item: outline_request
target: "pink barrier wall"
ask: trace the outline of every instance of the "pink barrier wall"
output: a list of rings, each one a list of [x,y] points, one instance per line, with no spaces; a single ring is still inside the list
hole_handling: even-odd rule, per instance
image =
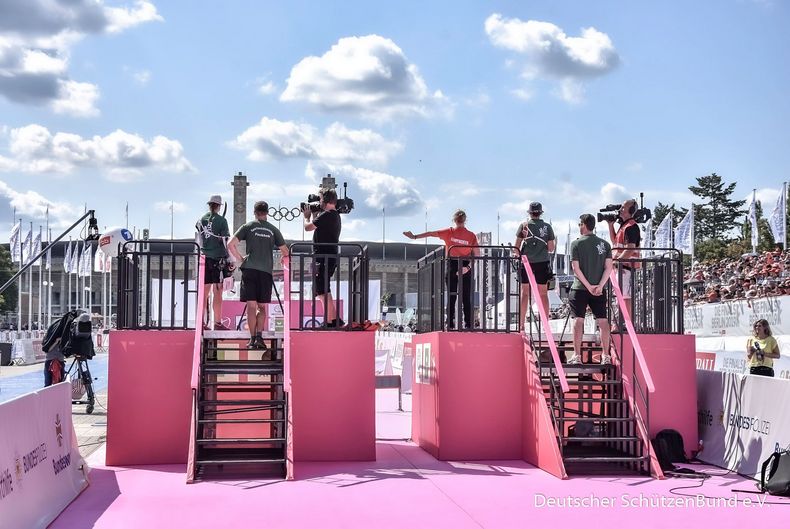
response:
[[[413,426],[416,422],[412,437],[420,446],[440,460],[522,459],[522,431],[521,412],[523,365],[521,336],[516,334],[448,333],[441,332],[415,336],[413,340],[416,380],[413,390]]]
[[[290,331],[291,343],[287,349],[290,381],[289,405],[292,430],[292,455],[294,463],[306,461],[368,461],[376,459],[375,438],[375,381],[374,346],[375,332]],[[294,477],[299,477],[297,464]]]
[[[107,465],[127,465],[170,464],[187,462],[192,400],[191,385],[192,358],[194,339],[194,330],[162,331],[124,331],[114,330],[109,333],[111,353],[109,360],[108,414],[106,460]]]
[[[697,418],[696,347],[694,335],[662,335],[640,334],[639,338],[651,376],[655,385],[655,393],[650,395],[650,437],[654,438],[657,433],[663,429],[670,428],[678,431],[683,437],[687,456],[691,457],[691,450],[696,449],[699,439]],[[632,366],[630,359],[632,347],[630,341],[626,335],[624,346],[625,350],[623,371],[625,383],[630,384]],[[614,336],[614,344],[619,347],[619,337]],[[632,392],[637,401],[636,393]]]

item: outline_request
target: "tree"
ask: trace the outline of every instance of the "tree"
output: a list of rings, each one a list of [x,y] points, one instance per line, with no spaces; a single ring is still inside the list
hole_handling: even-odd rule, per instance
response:
[[[659,201],[653,210],[652,215],[654,229],[658,226],[671,211],[673,213],[672,222],[673,228],[676,228],[679,223],[689,210],[686,208],[677,208],[674,203],[672,204],[665,204]]]
[[[15,272],[15,266],[12,262],[9,250],[5,246],[0,246],[0,285],[4,284],[12,277]],[[0,312],[15,312],[17,308],[18,289],[12,286],[0,295]]]
[[[732,200],[731,198],[737,183],[725,184],[719,175],[713,173],[706,176],[696,178],[698,185],[693,185],[688,188],[692,193],[702,199],[701,203],[695,205],[695,242],[700,243],[711,239],[727,241],[732,239],[731,234],[733,229],[742,226],[737,220],[746,213],[742,208],[747,200]]]

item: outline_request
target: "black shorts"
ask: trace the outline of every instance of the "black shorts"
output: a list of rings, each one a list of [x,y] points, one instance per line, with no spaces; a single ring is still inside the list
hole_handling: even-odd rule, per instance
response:
[[[316,257],[314,263],[314,273],[313,288],[314,296],[322,295],[330,291],[331,279],[337,268],[337,259],[329,257]]]
[[[254,301],[258,303],[269,303],[271,299],[273,279],[270,273],[254,269],[242,269],[242,277],[240,291],[240,301]]]
[[[544,262],[534,263],[529,263],[538,285],[546,285],[553,275],[548,261]],[[519,261],[519,277],[521,282],[525,284],[529,284],[527,273],[521,261]]]
[[[215,284],[222,283],[222,279],[221,272],[218,259],[211,258],[209,257],[205,257],[204,284]]]
[[[765,366],[755,366],[750,368],[750,375],[758,375],[770,377],[774,377],[774,372],[773,368]]]
[[[606,298],[605,294],[598,296],[591,295],[589,291],[585,289],[571,289],[568,298],[572,316],[575,318],[584,318],[588,305],[596,319],[602,319],[607,317],[606,302]]]

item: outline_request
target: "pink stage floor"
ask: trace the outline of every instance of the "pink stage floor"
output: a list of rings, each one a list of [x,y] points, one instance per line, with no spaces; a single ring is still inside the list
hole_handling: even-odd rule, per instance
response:
[[[608,527],[660,528],[713,527],[719,529],[731,527],[786,527],[790,520],[790,500],[780,505],[757,505],[758,495],[731,492],[731,488],[754,490],[754,482],[712,467],[693,467],[715,475],[700,486],[701,480],[600,477],[576,478],[562,481],[521,461],[473,462],[440,462],[409,442],[390,440],[377,442],[377,462],[303,464],[300,481],[246,481],[185,484],[185,469],[182,465],[129,468],[111,468],[93,464],[90,487],[49,527],[59,529],[103,528],[120,529],[265,527],[270,528],[445,528]],[[408,435],[408,414],[389,411],[378,413],[378,436],[395,439]],[[540,506],[547,500],[578,502],[582,506]],[[623,505],[628,500],[649,502],[644,509]],[[689,501],[692,505],[659,506],[661,502]],[[713,498],[697,506],[699,493]],[[588,501],[598,502],[598,506],[584,506]],[[93,461],[104,456],[98,451]]]

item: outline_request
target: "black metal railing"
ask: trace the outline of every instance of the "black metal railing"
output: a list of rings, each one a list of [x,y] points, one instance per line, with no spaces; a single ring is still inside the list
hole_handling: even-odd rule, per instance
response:
[[[640,334],[684,334],[683,306],[683,253],[676,249],[662,249],[636,249],[642,255],[632,258],[615,259],[615,271],[622,289],[630,288],[631,296],[631,316],[636,332]],[[623,329],[623,322],[609,288],[609,306],[615,308],[609,321],[617,322],[619,327]]]
[[[471,248],[451,246],[445,253],[445,248],[439,248],[418,260],[418,287],[417,332],[429,332],[442,330],[455,331],[496,332],[518,332],[518,322],[521,317],[519,305],[520,290],[517,272],[520,261],[513,254],[513,248],[509,246],[472,246],[472,250],[479,250],[479,255],[449,256],[455,248]]]
[[[290,245],[290,256],[291,284],[297,283],[296,289],[291,289],[289,304],[284,310],[292,310],[290,315],[290,330],[351,330],[360,328],[368,318],[369,276],[369,260],[367,247],[351,243],[337,243],[338,253],[315,253],[316,249],[327,245],[305,242],[298,242]],[[332,300],[337,318],[343,320],[339,322],[327,321],[326,313],[321,294],[316,293],[316,286],[323,286],[319,290],[329,289],[332,293]],[[293,311],[291,301],[297,301],[297,308]]]
[[[198,292],[198,282],[203,279],[198,275],[200,250],[196,243],[159,240],[131,241],[124,244],[119,255],[118,298],[118,311],[117,328],[129,330],[155,330],[192,329],[202,323],[195,321]]]

